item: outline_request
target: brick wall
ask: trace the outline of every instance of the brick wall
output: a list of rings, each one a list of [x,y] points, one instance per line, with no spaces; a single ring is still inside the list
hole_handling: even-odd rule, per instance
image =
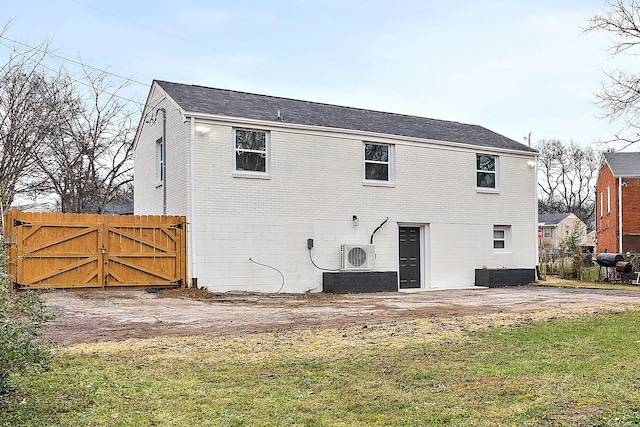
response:
[[[627,185],[622,187],[623,227],[623,252],[640,252],[640,179],[634,178],[623,178],[623,182]]]
[[[148,100],[148,104],[155,107],[149,109],[141,124],[142,128],[135,150],[134,165],[134,206],[136,215],[157,215],[162,214],[162,201],[163,185],[157,178],[156,142],[162,137],[162,127],[163,113],[157,110],[164,106],[167,115],[166,156],[166,163],[167,187],[166,191],[167,215],[186,215],[188,208],[189,182],[189,123],[184,123],[181,112],[170,101],[162,100],[161,93],[156,93]]]
[[[599,173],[596,188],[596,227],[598,235],[597,250],[598,253],[608,252],[617,253],[619,248],[618,243],[618,188],[617,181],[613,175],[608,165],[605,163],[602,167]]]
[[[598,234],[597,252],[619,252],[619,238],[620,234],[619,225],[619,184],[606,163],[600,171],[596,188],[596,222]],[[640,252],[640,204],[640,179],[634,178],[622,178],[624,184],[621,189],[622,193],[622,205],[623,213],[622,236],[623,252]],[[607,191],[609,191],[610,203],[608,203]]]
[[[402,225],[421,226],[423,231],[423,283],[428,288],[450,288],[472,286],[475,280],[475,270],[481,268],[534,268],[536,264],[536,194],[535,169],[529,166],[532,156],[514,153],[372,136],[366,141],[393,144],[395,148],[395,178],[393,183],[382,185],[363,184],[363,138],[357,134],[301,129],[275,124],[232,123],[212,120],[205,123],[212,130],[205,135],[195,134],[195,180],[196,218],[190,218],[190,245],[194,243],[198,283],[214,291],[241,290],[272,292],[282,287],[282,277],[274,270],[255,264],[252,260],[278,269],[285,276],[284,293],[322,290],[322,271],[314,267],[309,258],[307,239],[314,238],[313,259],[320,268],[334,270],[340,267],[340,244],[368,244],[372,233],[387,216],[389,220],[375,235],[375,270],[380,271],[398,271],[398,227]],[[233,170],[233,126],[268,131],[270,140],[270,175],[254,178],[235,174]],[[182,165],[174,174],[168,173],[170,212],[191,216],[189,197],[189,124],[176,117],[171,127],[185,135],[172,137],[175,142],[168,165]],[[143,127],[136,153],[136,212],[157,213],[160,194],[149,178],[151,150],[146,147],[157,140],[156,127]],[[476,153],[499,154],[499,193],[483,193],[476,190]],[[509,251],[493,251],[493,225],[509,225]],[[353,226],[352,215],[358,215],[359,225]]]

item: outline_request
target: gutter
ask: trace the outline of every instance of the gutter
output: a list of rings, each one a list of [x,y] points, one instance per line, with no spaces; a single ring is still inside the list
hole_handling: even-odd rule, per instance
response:
[[[394,141],[393,143],[407,145],[414,144],[440,146],[465,150],[470,150],[520,155],[528,157],[537,157],[538,151],[533,149],[521,150],[496,147],[449,141],[443,141],[431,139],[389,134],[367,131],[348,129],[325,127],[314,125],[304,125],[285,122],[278,122],[265,120],[224,116],[213,114],[184,111],[185,117],[200,119],[234,125],[240,123],[244,125],[250,125],[269,128],[286,130],[294,132],[309,133],[315,133],[323,135],[329,134],[338,134],[343,135],[342,137],[361,140],[364,136],[373,142]]]

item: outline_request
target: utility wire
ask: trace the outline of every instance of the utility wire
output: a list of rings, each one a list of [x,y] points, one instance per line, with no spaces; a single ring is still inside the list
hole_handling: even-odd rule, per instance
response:
[[[333,272],[338,272],[341,270],[333,269],[329,269],[323,268],[317,265],[313,259],[312,254],[312,249],[308,249],[309,255],[310,260],[313,266],[318,269],[322,271]]]
[[[129,77],[127,77],[108,71],[104,69],[91,66],[80,61],[69,58],[53,53],[49,50],[23,43],[0,34],[0,39],[4,39],[8,41],[24,47],[30,49],[40,52],[46,55],[63,61],[68,62],[102,72],[111,76],[126,80],[129,82],[142,85],[148,88],[151,86],[147,83],[141,82]],[[18,54],[21,52],[16,51],[12,46],[2,43],[6,47],[11,49]]]
[[[216,48],[194,40],[181,36],[177,34],[166,31],[162,29],[145,24],[128,18],[123,16],[118,15],[108,11],[86,3],[76,0],[69,0],[77,4],[93,9],[97,11],[128,22],[153,31],[196,45],[215,51],[226,54],[229,53]]]
[[[43,53],[60,59],[66,61],[97,71],[126,80],[127,81],[151,87],[148,84],[142,83],[129,78],[112,73],[86,64],[59,56],[42,49],[12,40],[4,36],[0,36],[1,40],[3,38]],[[131,102],[141,106],[146,106],[143,102],[122,96],[106,90],[103,92],[105,93],[128,102]],[[28,53],[16,51],[12,46],[0,41],[0,44],[8,48],[13,50],[16,55],[26,57]],[[68,76],[72,81],[88,87],[93,88],[90,84],[74,78],[70,76]],[[59,71],[41,63],[37,65],[55,73]]]
[[[249,257],[249,260],[254,263],[258,265],[263,266],[269,268],[278,272],[282,278],[282,282],[281,286],[276,293],[280,293],[282,290],[285,284],[285,279],[284,275],[281,271],[274,267],[269,265],[258,262]]]

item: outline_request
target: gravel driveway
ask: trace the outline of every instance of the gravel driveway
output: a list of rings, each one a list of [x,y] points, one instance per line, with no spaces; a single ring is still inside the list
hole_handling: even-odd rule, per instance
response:
[[[519,314],[555,310],[559,312],[588,308],[605,310],[625,308],[640,309],[640,291],[627,290],[577,289],[537,286],[510,288],[449,290],[406,293],[344,294],[214,294],[201,291],[177,290],[166,290],[156,293],[149,293],[143,290],[77,291],[56,291],[45,294],[45,298],[53,311],[60,315],[44,327],[44,336],[62,345],[86,342],[120,341],[125,339],[167,336],[210,335],[227,335],[315,328],[338,328],[357,325],[369,325],[398,321],[503,313]]]

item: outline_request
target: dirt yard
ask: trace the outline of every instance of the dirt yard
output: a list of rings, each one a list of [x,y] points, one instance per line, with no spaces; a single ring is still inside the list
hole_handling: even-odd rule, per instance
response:
[[[165,290],[155,293],[137,290],[81,291],[54,291],[44,295],[53,312],[58,313],[57,319],[44,326],[44,336],[61,345],[114,341],[136,338],[201,335],[231,335],[258,332],[274,332],[317,328],[321,329],[373,325],[389,322],[512,313],[519,316],[526,313],[546,312],[546,318],[573,310],[590,309],[595,312],[627,308],[640,309],[640,290],[571,289],[556,287],[529,286],[510,288],[429,291],[409,293],[343,294],[257,294],[232,293],[217,294],[193,290]]]

